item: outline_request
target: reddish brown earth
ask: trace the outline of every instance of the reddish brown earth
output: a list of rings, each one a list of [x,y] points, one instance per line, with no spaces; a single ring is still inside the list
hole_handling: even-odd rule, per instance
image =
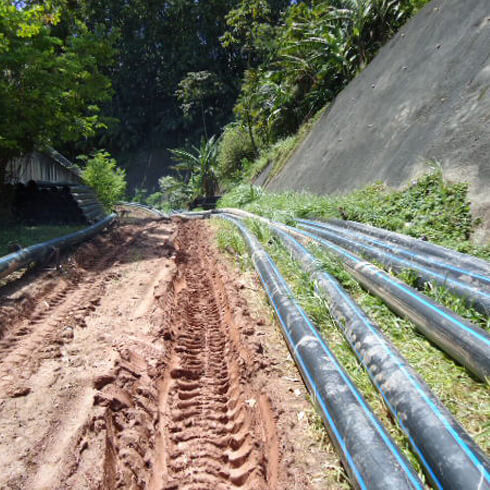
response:
[[[201,221],[167,223],[139,220],[120,226],[82,246],[58,268],[34,274],[28,280],[16,279],[0,290],[0,488],[17,489],[89,488],[208,489],[295,489],[340,487],[341,474],[336,456],[315,437],[313,417],[303,386],[254,277],[237,274],[215,248],[211,226]]]

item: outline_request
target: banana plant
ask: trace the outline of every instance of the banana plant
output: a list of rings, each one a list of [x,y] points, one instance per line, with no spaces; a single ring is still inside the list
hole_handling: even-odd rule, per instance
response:
[[[171,149],[172,159],[177,163],[172,168],[178,172],[184,172],[184,180],[190,187],[192,191],[193,197],[213,197],[218,187],[217,166],[218,140],[214,135],[209,139],[202,138],[200,147],[192,146],[191,151],[184,148]]]

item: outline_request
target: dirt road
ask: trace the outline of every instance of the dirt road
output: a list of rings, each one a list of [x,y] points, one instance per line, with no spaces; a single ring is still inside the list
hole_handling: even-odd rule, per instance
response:
[[[341,473],[335,455],[318,442],[311,427],[314,421],[303,387],[256,283],[235,273],[213,246],[212,230],[205,222],[142,222],[120,226],[85,245],[65,261],[60,270],[46,271],[28,281],[16,280],[0,290],[0,460],[2,464],[0,488],[18,489],[89,488],[210,489],[280,489],[337,487]]]

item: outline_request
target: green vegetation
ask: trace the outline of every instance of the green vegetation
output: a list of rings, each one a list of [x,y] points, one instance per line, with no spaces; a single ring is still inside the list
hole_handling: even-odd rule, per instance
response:
[[[432,164],[432,172],[413,182],[403,190],[393,190],[377,184],[344,196],[318,196],[306,193],[289,192],[271,193],[250,184],[238,185],[220,200],[219,207],[236,207],[294,225],[296,217],[350,219],[418,237],[424,237],[442,245],[490,259],[490,246],[475,246],[470,240],[472,231],[479,222],[471,217],[466,184],[453,184],[445,181],[438,166]],[[311,244],[307,247],[320,261],[324,270],[334,275],[353,298],[386,335],[484,451],[490,451],[490,434],[488,427],[490,396],[487,386],[477,380],[419,333],[411,322],[397,316],[378,298],[364,290],[344,269],[339,260],[317,245]],[[299,302],[313,321],[358,388],[422,477],[420,465],[411,451],[407,438],[390,415],[383,401],[345,339],[340,328],[332,320],[327,299],[320,296],[310,278],[266,226],[255,220],[247,220],[247,224],[256,235],[277,264]],[[490,331],[490,319],[465,304],[463,299],[450,293],[443,287],[429,283],[424,286],[424,293],[480,327]],[[217,226],[217,242],[221,249],[231,254],[239,267],[249,270],[253,267],[240,233],[232,224],[220,222]],[[396,275],[409,284],[417,288],[416,274],[408,270]]]
[[[230,124],[224,130],[219,144],[218,161],[218,169],[222,187],[235,184],[237,180],[241,178],[241,173],[255,160],[256,154],[256,149],[253,144],[252,140],[244,127],[236,124]]]
[[[211,134],[222,135],[218,156],[218,177],[221,189],[229,189],[235,183],[254,176],[271,161],[275,161],[273,173],[277,173],[302,137],[298,130],[311,121],[374,56],[378,49],[428,0],[369,0],[356,2],[349,0],[319,0],[292,3],[286,0],[214,0],[211,4],[183,0],[173,3],[163,10],[159,2],[138,9],[138,15],[129,16],[132,8],[123,9],[118,1],[114,0],[107,9],[120,25],[122,40],[118,66],[113,72],[113,83],[118,95],[111,107],[111,116],[122,121],[105,136],[111,150],[129,152],[141,146],[160,146],[164,141],[175,142],[174,146],[188,151],[203,137],[208,139]],[[126,44],[133,34],[135,25],[145,26],[147,35],[139,47],[146,55],[137,59],[137,50],[128,50]],[[141,68],[136,74],[131,68],[135,63]],[[180,24],[179,34],[174,32],[176,22]],[[168,46],[164,51],[157,48],[163,45]]]
[[[261,0],[253,1],[243,0],[227,16],[228,31],[221,37],[225,47],[241,47],[247,56],[247,67],[238,99],[234,107],[234,113],[238,122],[265,147],[297,132],[300,127],[335,97],[350,80],[373,58],[377,51],[409,17],[427,2],[423,0],[403,0],[396,2],[376,0],[354,2],[349,0],[332,1],[296,2],[284,10],[279,21],[275,21],[269,2]]]
[[[85,226],[54,226],[50,225],[36,226],[13,225],[4,227],[0,236],[0,256],[6,255],[14,251],[20,247],[23,248],[69,234],[85,228]]]
[[[107,211],[110,211],[114,205],[124,197],[126,188],[125,171],[117,168],[115,160],[107,152],[99,151],[90,158],[86,159],[86,165],[82,173],[82,177],[85,183],[94,189],[100,202],[103,204]]]
[[[99,104],[110,99],[110,79],[101,71],[110,67],[114,53],[113,48],[114,36],[108,34],[102,23],[90,29],[82,17],[69,10],[64,2],[16,2],[0,0],[0,64],[2,68],[0,85],[0,186],[4,181],[6,163],[12,158],[39,146],[58,144],[94,136],[97,130],[104,127],[100,114]]]
[[[92,155],[105,148],[124,165],[136,153],[171,147],[194,154],[193,148],[214,134],[219,141],[214,172],[220,185],[204,183],[215,178],[210,175],[196,177],[201,183],[184,192],[195,197],[205,196],[213,188],[230,189],[233,183],[253,177],[266,165],[274,161],[273,175],[279,170],[302,137],[297,130],[306,124],[372,59],[376,52],[426,0],[364,0],[317,0],[293,3],[288,0],[239,0],[131,2],[116,0],[101,2],[55,0],[51,2],[0,0],[0,59],[6,75],[0,82],[0,107],[3,117],[0,123],[0,168],[4,173],[6,161],[19,154],[47,144],[54,146],[73,159],[79,154]],[[160,165],[160,175],[178,177],[171,172],[170,156],[154,161],[150,158],[140,172],[141,182],[132,182],[154,192],[156,183],[146,181],[146,171]],[[186,186],[192,179],[190,175],[183,179]]]
[[[439,169],[434,170],[402,190],[392,190],[381,184],[376,184],[344,196],[318,196],[313,194],[293,192],[269,193],[251,185],[243,184],[234,188],[220,200],[219,207],[239,207],[254,213],[294,224],[294,218],[340,218],[358,221],[419,238],[423,237],[435,243],[467,253],[471,253],[490,260],[490,246],[476,246],[470,241],[471,233],[479,221],[472,218],[467,195],[467,184],[453,184],[445,181]]]

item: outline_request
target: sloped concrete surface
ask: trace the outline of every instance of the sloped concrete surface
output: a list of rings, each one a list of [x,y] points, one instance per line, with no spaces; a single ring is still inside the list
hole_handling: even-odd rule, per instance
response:
[[[427,170],[426,160],[435,158],[441,163],[446,179],[453,181],[469,181],[474,213],[484,219],[484,226],[479,232],[481,238],[490,236],[490,0],[434,0],[398,32],[363,72],[346,87],[288,162],[281,173],[266,185],[271,190],[305,190],[317,193],[344,193],[381,180],[397,188]]]

